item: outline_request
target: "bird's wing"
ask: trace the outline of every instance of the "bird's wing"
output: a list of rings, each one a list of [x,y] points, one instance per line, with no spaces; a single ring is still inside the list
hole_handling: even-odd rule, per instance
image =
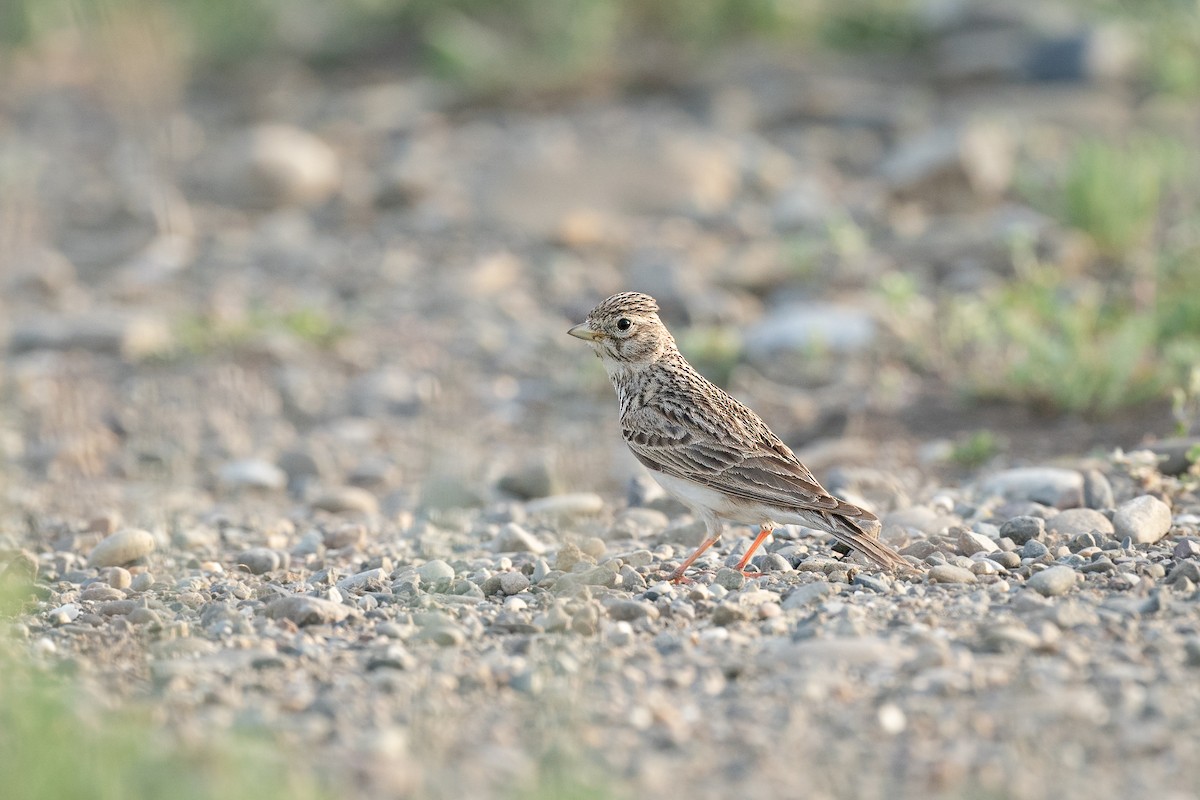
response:
[[[839,500],[824,490],[812,474],[785,445],[767,432],[752,436],[720,436],[703,429],[670,419],[652,407],[645,407],[622,417],[623,436],[634,454],[647,468],[701,484],[744,500],[769,504],[785,508],[808,509],[869,521],[876,519],[870,512]]]

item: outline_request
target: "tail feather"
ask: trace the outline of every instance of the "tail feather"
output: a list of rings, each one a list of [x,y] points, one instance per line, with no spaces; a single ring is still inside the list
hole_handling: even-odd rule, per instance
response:
[[[898,568],[912,569],[912,565],[893,549],[859,527],[857,521],[841,516],[830,515],[828,529],[838,541],[853,549],[858,551],[883,567],[891,569]]]

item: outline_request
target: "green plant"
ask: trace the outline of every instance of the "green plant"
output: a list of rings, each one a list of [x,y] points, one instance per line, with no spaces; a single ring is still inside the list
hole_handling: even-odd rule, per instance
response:
[[[988,430],[980,430],[972,433],[966,439],[956,442],[950,454],[950,460],[961,467],[968,469],[973,469],[984,465],[1000,452],[1002,448],[999,440],[994,433]]]
[[[98,712],[69,679],[56,678],[25,663],[0,640],[0,668],[6,678],[0,684],[0,775],[5,775],[3,793],[6,800],[45,800],[87,797],[97,800],[154,800],[165,797],[189,800],[321,800],[328,797],[310,768],[285,758],[285,754],[265,740],[237,734],[224,741],[185,746],[163,733],[147,713],[127,709]]]

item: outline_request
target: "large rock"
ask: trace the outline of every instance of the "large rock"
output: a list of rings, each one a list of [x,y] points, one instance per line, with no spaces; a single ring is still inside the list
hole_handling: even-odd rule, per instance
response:
[[[1083,474],[1075,470],[1050,467],[1023,467],[1006,470],[983,480],[979,487],[980,494],[984,497],[998,496],[1009,501],[1030,501],[1062,509],[1079,507],[1082,503],[1084,482]]]
[[[148,531],[132,528],[116,532],[97,544],[89,556],[88,563],[89,567],[102,567],[119,566],[131,563],[150,554],[155,548],[155,538]]]
[[[1134,543],[1148,544],[1159,541],[1169,532],[1172,522],[1172,516],[1170,508],[1158,498],[1148,495],[1142,495],[1119,505],[1112,520],[1116,535],[1120,538],[1130,537]]]

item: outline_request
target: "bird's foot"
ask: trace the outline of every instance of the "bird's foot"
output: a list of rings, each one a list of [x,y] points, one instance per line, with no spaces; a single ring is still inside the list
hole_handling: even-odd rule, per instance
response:
[[[670,583],[681,585],[688,585],[696,583],[692,578],[686,577],[683,570],[679,569],[672,573],[667,579]]]

